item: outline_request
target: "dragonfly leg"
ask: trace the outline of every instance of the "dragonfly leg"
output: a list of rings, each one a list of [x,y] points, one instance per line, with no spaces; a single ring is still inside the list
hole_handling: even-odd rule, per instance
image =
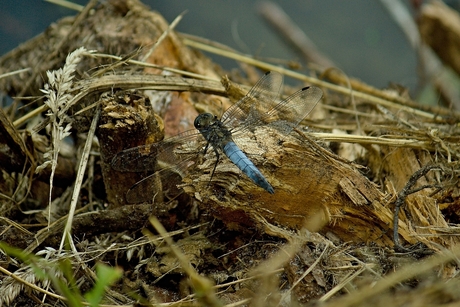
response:
[[[219,161],[220,157],[219,153],[217,149],[213,147],[216,157],[216,161],[214,165],[213,171],[212,171],[210,179],[208,185],[209,186],[211,182],[217,166]]]
[[[207,142],[207,143],[204,149],[203,154],[204,155],[206,155],[206,153],[209,147],[210,143],[211,142]]]

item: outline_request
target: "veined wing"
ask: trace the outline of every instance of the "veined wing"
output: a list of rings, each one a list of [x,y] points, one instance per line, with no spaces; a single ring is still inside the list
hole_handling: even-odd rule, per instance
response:
[[[254,85],[246,95],[235,104],[226,110],[220,119],[228,129],[234,129],[252,126],[260,122],[263,117],[266,116],[267,112],[274,108],[283,84],[283,77],[279,72],[269,71]]]
[[[320,100],[322,96],[322,90],[314,86],[306,87],[296,92],[285,99],[278,103],[277,99],[283,83],[283,75],[273,71],[265,74],[242,99],[228,109],[222,116],[222,121],[227,127],[231,129],[234,135],[238,134],[252,127],[273,123],[285,134],[289,133],[307,116]]]
[[[168,184],[170,189],[175,189],[175,183],[180,183],[180,178],[185,176],[191,166],[196,162],[196,158],[199,153],[199,147],[204,140],[197,130],[190,130],[156,143],[130,148],[117,153],[112,160],[111,165],[116,170],[124,172],[154,172],[133,185],[126,193],[126,200],[130,203],[137,203],[150,200],[158,190],[158,176],[162,177],[163,184]],[[179,152],[186,150],[188,154]],[[144,198],[146,195],[150,195],[148,199]]]
[[[189,130],[159,142],[126,149],[116,154],[112,160],[111,165],[116,171],[128,172],[157,171],[164,168],[174,168],[181,170],[183,162],[185,158],[181,155],[177,155],[177,149],[183,146],[196,146],[204,140],[198,131],[194,130]]]
[[[274,123],[282,133],[288,134],[310,113],[320,100],[323,94],[322,90],[320,88],[313,86],[305,87],[291,95],[282,101],[278,103],[275,107],[268,111],[266,115],[261,119],[265,123]]]

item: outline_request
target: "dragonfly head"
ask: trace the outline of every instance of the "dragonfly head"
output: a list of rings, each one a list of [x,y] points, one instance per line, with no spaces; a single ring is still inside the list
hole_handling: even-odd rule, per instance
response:
[[[216,122],[217,118],[213,115],[209,113],[205,113],[198,115],[195,120],[194,123],[195,128],[199,130],[205,129],[207,128]]]

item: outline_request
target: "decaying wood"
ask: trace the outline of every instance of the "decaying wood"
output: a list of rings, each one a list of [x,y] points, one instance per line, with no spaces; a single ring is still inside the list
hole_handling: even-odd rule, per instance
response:
[[[31,161],[35,160],[33,156],[27,148],[23,138],[15,128],[13,124],[1,108],[0,111],[0,137],[2,141],[2,149],[0,152],[0,165],[2,165],[6,171],[11,172],[21,172],[24,168],[27,158]]]
[[[458,56],[460,52],[460,17],[459,13],[450,8],[441,1],[432,1],[434,2],[424,5],[422,8],[418,23],[421,36],[424,42],[426,42],[436,53],[445,64],[455,70],[459,75],[460,71],[460,60]]]
[[[90,15],[87,9],[77,17],[60,20],[46,32],[0,59],[0,73],[28,66],[35,67],[33,71],[0,81],[0,89],[11,95],[22,93],[37,96],[44,83],[34,75],[45,76],[45,70],[60,68],[67,53],[83,45],[88,49],[102,48],[80,62],[70,93],[72,97],[59,114],[74,126],[72,149],[67,159],[73,163],[63,168],[72,176],[87,131],[96,107],[102,110],[85,183],[79,197],[80,208],[73,219],[73,234],[80,242],[76,248],[79,254],[74,266],[104,257],[104,261],[125,267],[122,292],[146,293],[151,303],[176,301],[190,294],[190,289],[183,285],[194,278],[169,253],[174,248],[162,246],[163,238],[152,236],[154,244],[143,238],[142,243],[134,244],[141,236],[139,230],[148,224],[148,215],[154,215],[169,231],[178,230],[177,246],[199,274],[205,275],[225,289],[218,297],[228,303],[245,299],[264,302],[290,297],[302,303],[321,298],[325,301],[347,287],[363,288],[370,284],[399,293],[396,286],[404,280],[400,278],[382,285],[381,275],[398,268],[400,261],[415,261],[411,254],[403,256],[393,253],[393,217],[395,203],[409,185],[418,192],[405,196],[399,215],[398,235],[401,245],[408,246],[421,242],[432,250],[454,249],[458,242],[457,229],[451,225],[460,222],[458,170],[460,155],[458,114],[446,109],[427,114],[407,99],[394,95],[387,111],[378,110],[361,95],[352,108],[346,87],[333,93],[334,86],[324,88],[323,104],[334,105],[328,109],[319,105],[307,121],[287,136],[272,127],[260,127],[238,139],[238,143],[275,189],[273,196],[257,186],[223,155],[211,180],[216,155],[210,150],[196,164],[196,169],[183,177],[179,185],[183,190],[182,195],[170,197],[168,185],[176,183],[159,181],[154,190],[145,190],[139,198],[150,200],[142,204],[127,204],[125,192],[148,173],[118,172],[110,166],[114,155],[124,149],[155,142],[193,127],[193,120],[200,111],[218,115],[247,92],[232,82],[233,77],[222,77],[222,85],[217,81],[224,73],[201,54],[186,47],[173,30],[154,49],[148,50],[168,28],[166,20],[137,1],[112,0],[94,6]],[[7,201],[2,204],[2,212],[15,207],[15,214],[1,220],[0,240],[35,253],[45,246],[58,247],[73,183],[62,180],[51,205],[45,197],[31,197],[27,187],[14,186],[14,180],[32,173],[34,163],[40,163],[49,140],[47,118],[38,116],[47,109],[38,102],[18,110],[16,103],[8,110],[0,110],[0,122],[2,175],[10,180],[0,184],[1,193]],[[457,286],[456,268],[453,263],[436,271]],[[425,273],[454,258],[441,255],[425,267]],[[440,165],[412,183],[414,173],[427,165]],[[354,130],[364,134],[352,139],[324,133],[336,130],[353,135]],[[48,205],[54,209],[57,221],[46,227]],[[348,151],[342,150],[336,142],[344,139],[353,144]],[[35,118],[40,120],[24,132],[18,129]],[[186,154],[200,149],[184,146],[176,154]],[[301,129],[306,122],[315,130],[314,136]],[[48,63],[45,50],[51,50],[58,56]],[[149,53],[148,64],[134,62]],[[38,186],[35,176],[30,176],[32,191]],[[47,180],[41,180],[40,189],[48,191]],[[290,289],[281,294],[282,282]],[[262,263],[250,275],[254,263]],[[375,94],[381,100],[387,98],[379,92]],[[213,294],[214,289],[208,285],[206,291]],[[93,212],[104,206],[106,211]],[[114,55],[129,55],[120,59]]]
[[[164,130],[162,120],[155,116],[151,108],[146,107],[145,97],[127,93],[117,93],[109,99],[104,99],[101,101],[102,115],[98,131],[98,135],[101,145],[102,172],[106,186],[107,198],[112,206],[117,207],[126,204],[125,196],[127,188],[133,185],[138,181],[142,179],[141,175],[133,172],[123,173],[118,172],[112,169],[111,165],[111,161],[115,154],[124,149],[160,141],[163,137]],[[145,193],[152,193],[152,191],[145,191]]]

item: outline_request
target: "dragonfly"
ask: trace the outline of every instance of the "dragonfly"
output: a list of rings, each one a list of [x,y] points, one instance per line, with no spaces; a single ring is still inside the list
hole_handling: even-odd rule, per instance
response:
[[[138,198],[139,191],[146,188],[152,181],[151,177],[156,174],[171,170],[178,174],[182,177],[186,175],[199,160],[199,155],[205,156],[209,149],[214,152],[216,159],[211,175],[211,181],[217,166],[223,153],[235,165],[250,179],[257,185],[269,193],[274,194],[274,189],[262,173],[237,145],[239,137],[261,126],[273,126],[282,133],[287,135],[312,111],[322,97],[323,93],[318,87],[312,86],[304,87],[283,100],[279,101],[280,92],[283,85],[283,75],[274,71],[269,71],[263,75],[244,97],[226,110],[220,118],[209,113],[204,113],[197,116],[194,122],[195,129],[184,132],[156,143],[139,146],[123,150],[115,155],[111,164],[115,170],[123,172],[151,172],[150,175],[133,185],[126,193],[126,198],[129,203],[134,203],[146,201]],[[181,154],[181,148],[188,145],[195,147],[194,154]]]

